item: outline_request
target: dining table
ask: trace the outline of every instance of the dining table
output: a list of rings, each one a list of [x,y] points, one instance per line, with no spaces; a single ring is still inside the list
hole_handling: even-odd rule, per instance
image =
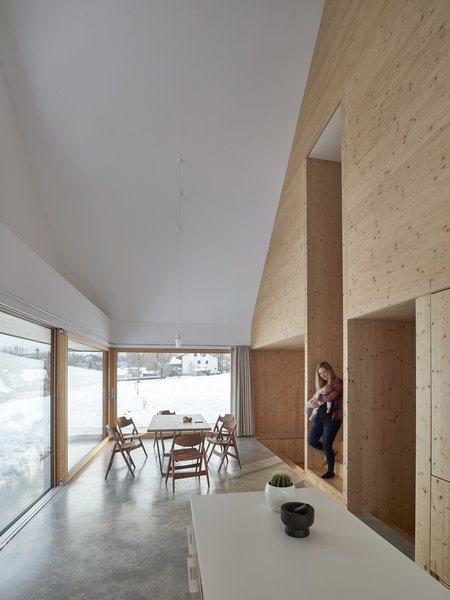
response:
[[[211,426],[201,414],[181,414],[166,414],[162,415],[158,414],[153,416],[147,430],[148,433],[154,433],[157,441],[157,452],[160,471],[162,476],[166,475],[163,464],[165,455],[163,449],[163,438],[164,434],[171,433],[175,434],[177,433],[200,432],[204,433],[212,430]]]

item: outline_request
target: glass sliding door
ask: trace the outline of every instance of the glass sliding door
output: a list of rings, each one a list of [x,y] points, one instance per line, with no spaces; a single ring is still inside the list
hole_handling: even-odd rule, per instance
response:
[[[68,467],[69,471],[75,466],[101,442],[104,436],[104,376],[105,352],[69,338],[68,345]]]
[[[0,421],[1,425],[0,446],[0,532],[2,532],[46,492],[50,489],[52,482],[52,455],[51,370],[52,356],[51,329],[10,314],[0,312]]]

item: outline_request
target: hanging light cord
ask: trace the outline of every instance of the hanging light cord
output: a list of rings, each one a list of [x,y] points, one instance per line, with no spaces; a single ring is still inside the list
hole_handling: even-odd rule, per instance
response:
[[[180,327],[181,315],[181,266],[182,226],[182,199],[184,195],[182,188],[182,165],[184,162],[182,158],[178,158],[178,180],[179,184],[178,195],[178,213],[177,236],[177,266],[178,270],[177,291],[177,329],[176,344],[181,345]]]

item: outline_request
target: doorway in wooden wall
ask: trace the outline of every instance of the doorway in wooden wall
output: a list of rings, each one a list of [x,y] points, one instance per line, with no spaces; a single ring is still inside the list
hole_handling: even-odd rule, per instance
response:
[[[415,486],[416,464],[415,456],[416,430],[415,323],[414,302],[402,307],[403,318],[399,318],[399,311],[392,308],[381,314],[348,321],[348,384],[347,388],[348,462],[347,497],[349,509],[353,512],[371,514],[410,540],[414,542],[415,520]]]
[[[305,350],[305,395],[309,399],[315,391],[315,375],[316,365],[322,361],[328,361],[340,377],[343,372],[343,273],[342,228],[341,135],[341,110],[338,108],[310,153],[306,164],[307,194],[307,304]],[[342,495],[343,489],[343,428],[340,429],[333,447],[337,453],[334,479],[322,480],[321,476],[326,472],[323,453],[307,446],[305,450],[307,471],[314,484]],[[307,418],[305,424],[305,432],[311,426]]]

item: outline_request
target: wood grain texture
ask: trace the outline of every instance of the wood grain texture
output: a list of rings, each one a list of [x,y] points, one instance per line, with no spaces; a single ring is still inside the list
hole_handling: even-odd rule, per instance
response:
[[[431,354],[432,366],[431,385],[432,393],[431,416],[432,428],[431,469],[432,475],[450,481],[450,440],[449,436],[450,416],[450,290],[431,295],[431,337],[432,343]]]
[[[283,459],[288,459],[297,465],[303,466],[304,462],[304,437],[303,433],[299,433],[295,434],[259,434],[255,435],[256,439],[278,456]]]
[[[280,346],[285,339],[290,347],[292,339],[297,338],[297,349],[302,346],[305,329],[304,319],[306,278],[305,244],[306,184],[305,167],[299,169],[290,186],[286,187],[285,192],[280,201],[254,311],[251,330],[251,342],[252,348],[262,347],[275,342]]]
[[[416,502],[415,533],[416,537],[415,552],[415,562],[428,571],[430,567],[430,539],[431,463],[431,299],[430,294],[417,299],[416,304]]]
[[[450,175],[450,3],[446,0],[368,0],[327,0],[325,6],[282,191],[280,209],[288,208],[288,199],[299,185],[307,157],[338,105],[344,105],[343,152],[343,192],[346,210],[344,216],[346,235],[347,268],[345,275],[349,319],[412,301],[418,296],[450,287],[450,204],[449,199]],[[269,267],[273,258],[271,248],[261,284],[263,306],[276,307],[275,297],[279,292],[275,276]],[[272,331],[267,337],[283,336],[276,310],[261,310],[261,304],[255,312],[259,331]],[[277,247],[277,264],[288,259],[290,249]],[[277,220],[274,225],[273,240],[283,233],[284,221]],[[304,259],[300,255],[297,266],[302,272]]]
[[[54,363],[55,367],[54,372],[55,377],[54,394],[55,401],[54,420],[55,468],[55,483],[57,484],[61,481],[67,484],[68,478],[67,449],[67,381],[68,358],[67,355],[68,335],[65,330],[63,335],[59,335],[59,330],[54,330],[53,334],[54,350]]]
[[[392,523],[413,537],[415,528],[415,328],[412,322],[398,322],[353,320],[348,322],[348,411],[347,415],[348,437],[348,482],[347,493],[349,509],[356,512],[369,512],[386,523]]]
[[[343,303],[342,280],[342,223],[341,163],[314,159],[308,159],[307,164],[307,298],[306,327],[306,394],[309,399],[315,391],[315,368],[319,362],[326,360],[333,366],[337,374],[342,375],[343,353]],[[306,468],[323,469],[323,453],[307,447]],[[342,441],[342,427],[337,437],[337,441]]]
[[[450,482],[442,480],[433,476],[431,486],[431,562],[430,567],[432,572],[448,585],[450,582]]]
[[[251,354],[252,385],[255,416],[255,436],[276,453],[281,453],[295,462],[303,462],[303,433],[304,397],[303,392],[304,370],[304,351],[269,350],[253,350]],[[290,438],[288,434],[298,434]]]

